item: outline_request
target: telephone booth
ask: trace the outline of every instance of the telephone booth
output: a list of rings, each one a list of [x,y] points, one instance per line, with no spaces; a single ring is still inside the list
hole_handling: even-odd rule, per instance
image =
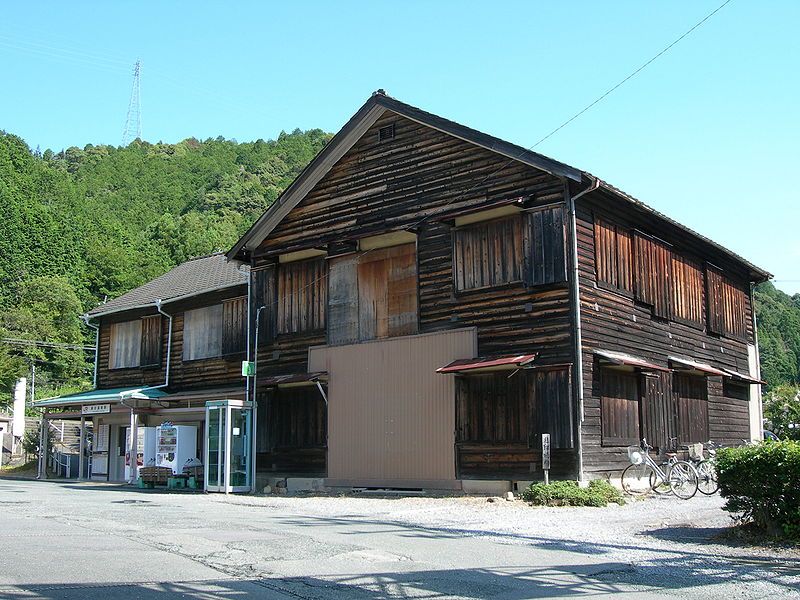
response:
[[[221,492],[226,493],[249,492],[252,488],[252,402],[237,400],[206,401],[205,464],[205,490],[209,492]]]

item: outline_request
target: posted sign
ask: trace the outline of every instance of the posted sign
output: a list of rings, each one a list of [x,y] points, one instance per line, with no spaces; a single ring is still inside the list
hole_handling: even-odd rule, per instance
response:
[[[111,412],[111,404],[95,404],[93,405],[83,405],[81,409],[81,414],[86,415],[105,414]]]
[[[545,432],[542,436],[542,467],[544,471],[550,471],[551,455],[550,434]]]
[[[242,377],[249,377],[255,375],[255,361],[242,361]]]

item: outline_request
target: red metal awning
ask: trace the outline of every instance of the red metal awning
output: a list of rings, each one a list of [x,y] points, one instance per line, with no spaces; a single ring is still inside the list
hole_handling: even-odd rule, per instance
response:
[[[445,366],[438,368],[435,372],[446,374],[448,373],[475,372],[516,369],[525,367],[535,360],[538,354],[526,354],[502,357],[495,357],[464,359],[459,359]]]
[[[595,354],[600,357],[601,361],[616,365],[632,367],[650,371],[651,370],[666,372],[670,372],[671,369],[649,362],[641,358],[618,352],[602,350],[596,350]]]
[[[763,385],[767,383],[764,381],[746,374],[727,369],[723,369],[725,372],[725,376],[733,379],[751,384],[756,384]]]
[[[323,381],[327,379],[327,372],[315,372],[313,373],[300,373],[273,375],[257,378],[257,386],[273,387],[285,385],[291,385],[314,384],[318,381]]]
[[[686,359],[670,356],[669,359],[670,363],[674,365],[677,370],[688,371],[698,371],[707,374],[721,376],[728,376],[728,373],[720,369],[715,368],[710,365]]]

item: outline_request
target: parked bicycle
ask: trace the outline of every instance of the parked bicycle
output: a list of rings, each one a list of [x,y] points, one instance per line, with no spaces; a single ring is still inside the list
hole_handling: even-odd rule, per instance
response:
[[[632,446],[628,448],[628,453],[631,463],[622,473],[622,487],[625,492],[632,495],[648,493],[652,491],[659,493],[671,492],[681,499],[690,499],[698,492],[699,478],[697,471],[689,462],[677,459],[676,453],[667,453],[668,461],[663,467],[654,461],[648,453],[653,448],[647,444],[646,439],[642,439],[640,447]]]
[[[694,444],[689,446],[689,460],[693,465],[697,471],[699,478],[698,490],[705,495],[712,495],[717,492],[719,488],[715,462],[716,452],[721,446],[710,440],[704,444]]]

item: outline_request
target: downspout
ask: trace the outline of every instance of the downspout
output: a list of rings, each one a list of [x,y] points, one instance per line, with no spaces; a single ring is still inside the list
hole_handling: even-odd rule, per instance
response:
[[[599,188],[600,184],[599,179],[590,176],[593,180],[590,186],[573,196],[569,191],[569,184],[566,185],[566,191],[569,197],[570,228],[572,263],[572,280],[571,291],[572,301],[575,307],[575,374],[578,409],[577,443],[578,447],[578,482],[584,482],[583,448],[582,441],[582,425],[584,421],[584,395],[581,314],[577,233],[576,200],[586,194]]]
[[[755,305],[754,292],[755,285],[751,281],[750,288],[750,300],[755,351],[756,378],[761,378],[761,373],[760,352],[758,338],[757,318]],[[763,392],[760,384],[757,384],[758,391],[757,395],[758,407],[757,405],[758,427],[758,436],[756,441],[763,440],[764,421],[763,412]],[[751,439],[752,437],[752,426],[751,428]]]
[[[254,358],[254,369],[252,389],[252,428],[253,433],[252,448],[252,472],[251,489],[252,493],[256,493],[256,467],[257,445],[257,440],[255,432],[256,428],[257,412],[257,379],[258,371],[259,341],[260,318],[262,310],[266,308],[264,304],[257,308],[255,316],[254,343],[254,348],[253,352]]]
[[[157,311],[162,315],[168,318],[168,329],[167,352],[166,359],[165,380],[164,384],[154,386],[151,389],[166,387],[169,385],[169,381],[171,362],[171,347],[173,316],[164,312],[162,309],[162,300],[158,299],[155,303]]]
[[[90,323],[90,318],[88,313],[81,315],[81,318],[87,326],[95,330],[95,356],[94,360],[93,383],[93,388],[97,390],[98,361],[99,357],[99,332],[100,328],[99,325],[94,325]]]

